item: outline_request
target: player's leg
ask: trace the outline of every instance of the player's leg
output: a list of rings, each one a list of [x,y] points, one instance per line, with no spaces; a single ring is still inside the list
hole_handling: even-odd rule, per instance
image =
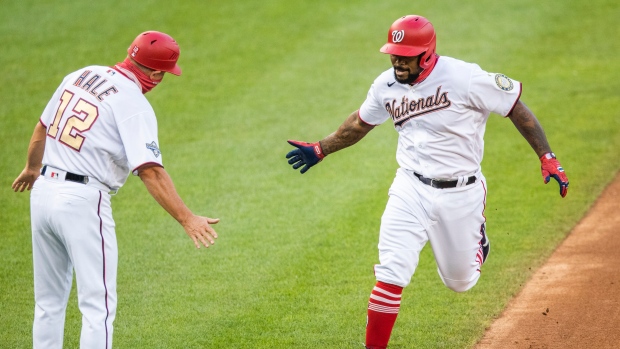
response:
[[[366,332],[366,348],[386,348],[400,308],[402,290],[409,284],[418,264],[420,252],[427,240],[424,219],[425,215],[418,200],[420,193],[415,192],[412,188],[410,179],[406,174],[399,172],[390,190],[390,196],[381,223],[379,243],[379,256],[380,264],[375,266],[375,274],[377,282],[369,298],[367,327]]]
[[[48,218],[54,215],[53,210],[57,207],[52,203],[56,193],[54,184],[47,183],[45,179],[41,178],[36,181],[31,193],[31,218],[33,253],[35,307],[33,327],[33,349],[61,349],[63,345],[64,328],[66,307],[72,283],[72,265],[62,239],[56,235],[53,226],[49,224]]]
[[[439,275],[446,286],[457,292],[465,292],[476,284],[480,276],[480,270],[489,250],[489,241],[486,235],[484,211],[486,203],[486,184],[483,176],[478,182],[467,187],[451,189],[444,189],[441,193],[436,204],[437,222],[429,231],[429,238],[437,262]]]
[[[113,322],[115,317],[117,297],[116,298],[117,245],[110,205],[110,196],[91,187],[82,186],[78,192],[71,192],[74,222],[62,222],[65,233],[69,253],[73,262],[76,276],[79,309],[82,314],[82,327],[80,343],[80,348],[99,349],[108,349],[112,347]]]

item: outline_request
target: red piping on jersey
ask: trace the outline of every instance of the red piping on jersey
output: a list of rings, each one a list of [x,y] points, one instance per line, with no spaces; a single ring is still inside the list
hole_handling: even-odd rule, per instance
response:
[[[40,118],[39,121],[39,123],[45,128],[47,129],[47,127]]]
[[[160,167],[164,168],[165,167],[161,164],[154,162],[145,162],[147,163],[143,163],[138,166],[131,171],[132,173],[136,171],[140,168],[144,166],[144,165],[153,164],[159,167]]]
[[[507,116],[511,115],[513,111],[520,99],[520,97],[522,93],[522,82],[520,85],[520,89],[519,94],[515,102],[509,112],[506,116]]]
[[[358,118],[365,124],[371,126],[378,126],[374,124],[371,124],[367,122],[364,120],[363,119],[360,114],[360,110],[358,108],[357,112]]]

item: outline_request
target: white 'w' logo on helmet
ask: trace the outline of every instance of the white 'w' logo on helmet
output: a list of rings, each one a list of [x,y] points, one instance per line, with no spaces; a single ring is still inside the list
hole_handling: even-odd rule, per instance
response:
[[[401,42],[404,38],[404,34],[405,34],[404,30],[395,30],[393,31],[392,32],[392,42],[396,43]]]

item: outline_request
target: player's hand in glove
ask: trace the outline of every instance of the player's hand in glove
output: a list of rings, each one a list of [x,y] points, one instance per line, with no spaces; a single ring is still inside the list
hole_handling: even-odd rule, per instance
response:
[[[568,179],[561,165],[557,159],[554,153],[546,153],[540,158],[542,175],[545,185],[550,181],[550,177],[552,177],[559,183],[560,187],[560,195],[564,198],[567,194],[569,183]]]
[[[319,142],[314,143],[310,143],[291,140],[287,142],[297,148],[289,152],[286,156],[288,163],[292,165],[293,169],[297,169],[303,166],[300,171],[301,174],[305,173],[309,168],[315,165],[322,160],[325,156]]]

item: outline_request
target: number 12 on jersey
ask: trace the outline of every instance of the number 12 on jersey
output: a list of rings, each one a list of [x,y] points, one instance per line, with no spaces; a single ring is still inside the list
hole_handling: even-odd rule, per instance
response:
[[[98,117],[98,107],[81,98],[77,102],[71,111],[67,111],[67,108],[74,96],[72,92],[65,90],[60,98],[60,103],[52,123],[48,128],[47,135],[52,138],[56,139],[63,144],[79,152],[85,139],[81,133],[88,131],[94,124]],[[67,118],[59,137],[58,138],[59,127],[65,113],[70,117]]]

